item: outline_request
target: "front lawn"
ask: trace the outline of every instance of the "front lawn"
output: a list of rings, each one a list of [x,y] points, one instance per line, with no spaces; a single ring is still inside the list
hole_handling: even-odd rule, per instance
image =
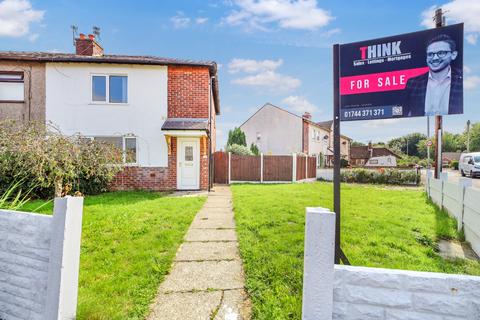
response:
[[[265,185],[232,185],[234,208],[241,253],[245,266],[247,290],[252,298],[254,319],[301,319],[305,207],[310,206],[321,206],[333,210],[333,192],[331,183],[313,183],[309,184]],[[429,203],[422,191],[418,189],[389,189],[371,186],[342,184],[342,247],[352,265],[412,270],[480,275],[480,263],[469,261],[445,261],[437,253],[436,241],[441,238],[458,238],[455,221]]]
[[[171,198],[158,193],[142,192],[116,192],[95,196],[90,196],[85,199],[84,208],[81,251],[77,319],[102,320],[144,319],[148,312],[148,308],[156,293],[159,284],[168,272],[177,249],[196,213],[204,203],[206,197]],[[39,201],[25,205],[21,210],[28,211],[38,207]],[[51,214],[53,205],[42,207],[41,212]]]

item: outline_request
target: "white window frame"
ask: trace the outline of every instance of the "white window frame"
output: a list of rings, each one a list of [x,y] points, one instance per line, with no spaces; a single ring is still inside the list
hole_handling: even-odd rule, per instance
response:
[[[25,101],[25,73],[20,71],[0,71],[0,74],[10,75],[14,76],[15,75],[20,76],[20,79],[16,80],[12,79],[0,79],[0,83],[19,84],[21,84],[22,94],[22,99],[1,99],[0,97],[0,102],[3,103],[24,103]]]
[[[130,95],[130,91],[129,86],[130,88],[128,77],[129,79],[128,74],[114,73],[91,73],[90,76],[90,98],[91,104],[110,105],[128,105],[129,103]],[[127,78],[127,102],[115,103],[117,102],[110,102],[110,93],[109,89],[110,85],[110,77],[113,76],[122,76]],[[105,85],[106,83],[106,100],[104,101],[94,101],[93,98],[93,77],[95,76],[101,76],[106,78]]]
[[[82,136],[82,138],[90,139],[95,142],[95,138],[122,138],[122,164],[125,166],[137,166],[138,164],[138,136],[128,135],[129,136],[109,135],[92,135],[88,136]],[[135,139],[135,146],[136,150],[135,157],[135,162],[126,162],[126,139]]]

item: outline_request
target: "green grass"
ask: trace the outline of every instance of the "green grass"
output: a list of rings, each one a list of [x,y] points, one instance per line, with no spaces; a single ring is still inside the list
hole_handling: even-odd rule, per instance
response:
[[[244,262],[247,289],[252,298],[254,319],[301,319],[301,305],[303,265],[305,206],[321,206],[333,210],[333,192],[331,183],[313,183],[311,184],[267,185],[236,185],[232,186],[235,213],[241,253]],[[352,265],[424,271],[480,275],[480,263],[471,261],[445,261],[437,254],[437,241],[442,238],[449,239],[453,238],[461,239],[462,235],[456,232],[456,222],[429,202],[422,191],[418,189],[389,189],[380,187],[343,184],[342,189],[342,247]]]
[[[170,198],[159,193],[139,192],[115,192],[86,198],[84,208],[80,268],[77,319],[109,319],[143,319],[148,312],[148,308],[156,293],[159,284],[169,270],[175,254],[191,221],[204,202],[206,197]],[[22,210],[32,210],[40,205],[38,200],[24,206]],[[51,214],[53,203],[41,208],[41,212]]]

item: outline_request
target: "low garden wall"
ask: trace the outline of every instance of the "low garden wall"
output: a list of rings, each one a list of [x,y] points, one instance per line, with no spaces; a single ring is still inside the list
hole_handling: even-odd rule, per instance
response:
[[[472,182],[470,178],[460,178],[458,183],[448,182],[448,173],[442,173],[440,179],[436,179],[432,178],[430,173],[426,173],[428,178],[426,185],[426,190],[431,200],[441,208],[445,209],[449,214],[457,220],[457,230],[464,229],[465,234],[465,238],[471,245],[473,250],[480,256],[480,190],[472,187]]]
[[[333,320],[373,319],[382,320],[392,319],[405,320],[432,320],[461,319],[472,320],[477,319],[480,312],[480,277],[459,275],[361,267],[334,265],[335,214],[324,208],[307,208],[306,213],[302,320]]]
[[[76,313],[82,215],[83,198],[75,197],[55,198],[54,216],[6,210],[0,210],[0,319],[5,320],[16,319],[75,319]]]

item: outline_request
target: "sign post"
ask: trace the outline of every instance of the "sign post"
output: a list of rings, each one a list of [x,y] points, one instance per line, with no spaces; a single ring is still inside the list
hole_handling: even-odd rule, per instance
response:
[[[441,168],[441,140],[442,114],[463,114],[463,24],[458,24],[447,27],[443,26],[442,9],[438,9],[435,17],[438,28],[417,32],[333,46],[333,83],[334,177],[334,211],[336,215],[335,256],[335,263],[349,263],[341,248],[340,164],[341,160],[340,145],[340,121],[370,120],[427,116],[436,116],[435,137],[437,141],[435,148],[436,176]]]
[[[435,146],[435,172],[434,174],[436,179],[440,179],[440,174],[442,171],[442,126],[442,115],[435,115],[435,137],[437,142]],[[435,12],[435,17],[434,17],[436,28],[440,28],[445,25],[442,9],[438,8]]]

